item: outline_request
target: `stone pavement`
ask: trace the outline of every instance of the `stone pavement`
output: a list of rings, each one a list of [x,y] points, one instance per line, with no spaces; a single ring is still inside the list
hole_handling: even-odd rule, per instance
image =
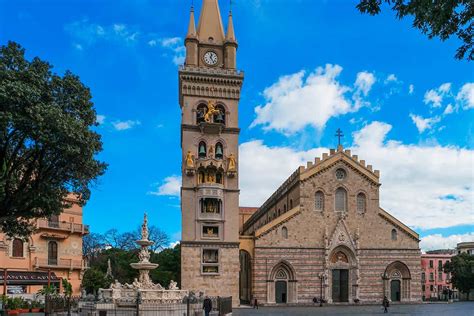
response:
[[[261,307],[257,310],[249,308],[233,309],[233,316],[246,316],[269,315],[280,316],[289,315],[293,316],[316,315],[384,315],[383,311],[382,307],[377,305],[369,305],[365,306],[335,306],[313,307]],[[391,305],[389,309],[389,313],[385,315],[398,315],[449,316],[474,316],[474,302],[457,302],[449,304],[442,303],[430,304]]]

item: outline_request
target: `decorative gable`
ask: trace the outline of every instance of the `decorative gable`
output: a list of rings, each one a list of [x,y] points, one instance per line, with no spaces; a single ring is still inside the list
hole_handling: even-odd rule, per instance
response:
[[[331,238],[327,242],[326,248],[330,250],[330,251],[334,249],[339,246],[343,245],[349,248],[355,253],[356,248],[356,244],[352,237],[346,224],[343,216],[341,216],[333,232]]]

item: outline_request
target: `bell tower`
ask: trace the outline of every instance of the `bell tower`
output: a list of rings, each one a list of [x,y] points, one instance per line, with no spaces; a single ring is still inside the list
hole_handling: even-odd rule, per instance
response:
[[[197,30],[195,25],[194,8],[191,9],[187,35],[185,40],[186,54],[185,64],[179,68],[179,101],[182,112],[181,131],[182,165],[181,209],[182,215],[181,268],[182,289],[203,291],[210,296],[233,296],[233,305],[239,305],[239,253],[238,210],[239,206],[238,139],[240,131],[238,124],[238,107],[244,74],[236,69],[236,56],[237,46],[231,11],[228,17],[227,32],[225,33],[217,0],[203,0]]]

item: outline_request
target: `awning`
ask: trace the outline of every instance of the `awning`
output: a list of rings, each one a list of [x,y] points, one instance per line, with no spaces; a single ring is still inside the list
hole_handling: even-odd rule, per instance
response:
[[[48,272],[36,271],[7,271],[7,285],[48,285]],[[56,276],[54,272],[49,272],[50,283],[59,283],[60,279]],[[4,278],[5,272],[0,270],[0,287],[4,282]]]

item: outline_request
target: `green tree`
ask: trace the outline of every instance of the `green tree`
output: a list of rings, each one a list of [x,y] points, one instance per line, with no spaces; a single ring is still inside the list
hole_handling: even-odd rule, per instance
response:
[[[385,3],[390,6],[396,13],[397,18],[401,19],[407,16],[414,16],[413,27],[418,29],[429,38],[439,37],[443,41],[454,35],[463,43],[457,50],[455,58],[460,59],[474,60],[474,54],[473,34],[474,2],[471,0],[360,0],[357,8],[360,12],[375,15],[380,13],[382,4]]]
[[[151,261],[160,264],[158,268],[150,272],[151,278],[155,283],[159,283],[164,286],[168,286],[171,280],[177,281],[179,287],[181,283],[181,263],[180,246],[179,244],[172,248],[167,248],[158,253],[154,253],[151,257]]]
[[[451,274],[451,282],[453,286],[463,293],[467,294],[469,300],[469,294],[471,289],[474,289],[474,256],[466,253],[462,253],[452,257],[451,260],[444,265],[444,271]]]
[[[110,284],[107,279],[104,273],[101,271],[95,268],[91,268],[85,271],[82,281],[82,286],[86,291],[88,293],[96,294],[99,289],[102,288],[108,288]]]
[[[64,198],[73,191],[82,206],[90,198],[90,187],[98,177],[106,171],[106,164],[94,158],[102,149],[101,136],[92,130],[97,123],[90,92],[77,76],[68,71],[62,76],[53,73],[50,64],[36,57],[30,61],[25,58],[25,50],[19,45],[10,41],[7,46],[0,46],[0,230],[12,236],[26,236],[33,231],[32,219],[58,214],[69,205]]]

